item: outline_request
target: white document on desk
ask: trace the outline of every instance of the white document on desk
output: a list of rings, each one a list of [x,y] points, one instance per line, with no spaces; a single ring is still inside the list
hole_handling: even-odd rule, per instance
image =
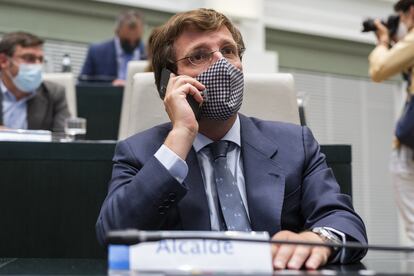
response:
[[[44,130],[35,130],[13,129],[1,129],[0,132],[0,141],[22,141],[43,142],[51,142],[52,140],[52,134],[50,131]]]

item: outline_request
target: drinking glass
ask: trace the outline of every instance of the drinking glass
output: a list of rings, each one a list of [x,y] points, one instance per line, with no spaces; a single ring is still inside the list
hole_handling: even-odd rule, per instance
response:
[[[72,117],[65,120],[65,133],[69,138],[71,141],[79,139],[84,138],[84,137],[86,133],[86,119],[84,118],[76,117]]]

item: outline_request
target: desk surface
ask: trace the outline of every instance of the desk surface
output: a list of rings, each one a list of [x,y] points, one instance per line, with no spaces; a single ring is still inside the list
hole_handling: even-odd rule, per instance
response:
[[[0,275],[90,275],[107,275],[107,264],[105,259],[27,259],[15,258],[13,259],[0,259]],[[348,265],[332,265],[325,267],[318,271],[279,271],[274,273],[274,275],[409,275],[414,273],[414,259],[407,259],[403,256],[398,258],[380,259],[367,259],[360,263]]]
[[[25,142],[1,142],[0,147],[0,208],[1,212],[0,221],[0,257],[79,258],[103,258],[105,253],[101,246],[97,243],[95,231],[95,223],[102,203],[107,193],[107,184],[111,176],[113,151],[115,146],[115,142],[99,143],[47,143]]]

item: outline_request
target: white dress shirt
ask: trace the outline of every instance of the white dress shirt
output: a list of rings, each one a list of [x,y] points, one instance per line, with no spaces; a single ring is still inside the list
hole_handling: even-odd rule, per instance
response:
[[[35,96],[35,93],[17,100],[15,96],[10,92],[0,79],[0,89],[2,94],[3,92],[2,99],[2,109],[3,125],[8,128],[15,129],[28,129],[27,112],[27,104],[28,100],[29,100]]]

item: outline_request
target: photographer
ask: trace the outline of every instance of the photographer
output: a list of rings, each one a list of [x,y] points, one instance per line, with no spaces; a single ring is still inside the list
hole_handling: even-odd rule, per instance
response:
[[[394,9],[399,15],[399,30],[394,37],[390,37],[389,31],[386,26],[378,20],[375,20],[376,34],[378,42],[376,47],[371,53],[369,57],[370,68],[369,72],[373,81],[380,82],[394,75],[402,73],[407,83],[407,101],[410,101],[414,91],[413,73],[412,68],[414,64],[414,0],[400,0],[394,5]],[[405,223],[405,228],[408,236],[413,243],[414,241],[414,160],[413,149],[395,138],[393,145],[394,149],[392,154],[390,167],[392,174],[392,179],[397,203]],[[393,46],[390,48],[391,42],[393,42]],[[397,133],[400,125],[397,125]],[[413,118],[409,118],[412,123]]]

